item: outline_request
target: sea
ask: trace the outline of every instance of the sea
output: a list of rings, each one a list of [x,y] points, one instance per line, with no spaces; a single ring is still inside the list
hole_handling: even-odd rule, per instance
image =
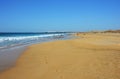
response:
[[[70,33],[62,32],[42,32],[38,33],[0,33],[0,51],[1,49],[5,49],[8,48],[6,49],[13,47],[20,46],[24,45],[37,43],[40,42],[44,42],[53,40],[66,39],[67,39]]]
[[[67,32],[47,32],[31,33],[12,33],[14,32],[7,33],[3,32],[5,33],[0,33],[0,72],[7,70],[10,68],[11,68],[15,66],[16,66],[16,61],[22,54],[27,48],[28,46],[33,44],[46,42],[51,41],[60,40],[64,40],[72,38],[74,38],[70,35],[73,33]]]

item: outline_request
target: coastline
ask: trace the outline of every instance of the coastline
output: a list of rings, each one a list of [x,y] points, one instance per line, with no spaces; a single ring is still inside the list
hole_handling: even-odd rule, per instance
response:
[[[15,47],[6,49],[0,50],[0,73],[5,71],[15,66],[16,64],[17,59],[18,59],[27,48],[27,46],[19,46]]]
[[[119,75],[120,71],[120,40],[120,34],[117,35],[112,33],[113,34],[107,33],[109,34],[101,34],[85,33],[80,33],[76,35],[81,37],[79,38],[67,40],[63,40],[50,42],[47,42],[39,44],[35,44],[28,47],[23,53],[17,61],[15,66],[12,68],[8,70],[1,73],[0,74],[0,78],[3,79],[81,79],[79,78],[86,79],[104,79],[102,78],[109,79],[119,79],[120,77]]]
[[[1,48],[0,51],[0,73],[6,71],[10,69],[16,65],[16,62],[21,55],[22,55],[25,50],[27,50],[28,47],[35,44],[39,44],[47,42],[50,42],[58,40],[65,40],[74,38],[74,35],[73,37],[71,33],[70,35],[66,35],[66,37],[61,37],[57,36],[51,39],[45,39],[38,42],[30,43],[21,45],[17,45],[12,47],[10,46],[5,48]]]

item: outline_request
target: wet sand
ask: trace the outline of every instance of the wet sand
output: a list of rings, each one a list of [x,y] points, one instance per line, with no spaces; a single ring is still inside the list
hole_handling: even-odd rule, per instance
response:
[[[1,72],[15,66],[17,60],[24,51],[26,50],[27,46],[17,46],[15,47],[6,49],[0,50],[0,72]]]
[[[1,73],[0,74],[0,79],[120,79],[120,34],[118,33],[96,33],[98,34],[90,33],[81,33],[83,34],[78,34],[76,35],[81,37],[75,39],[69,40],[65,40],[50,42],[40,44],[36,44],[28,47],[28,48],[18,60],[15,67],[12,68]]]

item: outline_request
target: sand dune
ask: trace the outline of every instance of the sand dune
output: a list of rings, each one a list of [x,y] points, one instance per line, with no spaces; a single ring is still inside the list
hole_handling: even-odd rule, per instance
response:
[[[102,34],[103,33],[97,34],[90,33],[88,34],[83,34],[81,33],[76,35],[81,37],[74,39],[70,40],[66,40],[50,42],[41,44],[36,44],[28,47],[28,48],[24,53],[18,60],[15,67],[1,73],[0,74],[0,79],[120,79],[120,34],[114,34],[110,33]]]

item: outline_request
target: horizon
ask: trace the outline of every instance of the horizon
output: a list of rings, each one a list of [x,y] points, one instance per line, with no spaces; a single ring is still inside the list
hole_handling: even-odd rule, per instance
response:
[[[111,30],[115,30],[120,29],[120,4],[119,6],[120,1],[118,0],[39,0],[41,1],[35,0],[0,0],[0,32],[82,32],[98,30],[98,31]]]
[[[120,31],[120,29],[108,29],[106,30],[95,30],[83,31],[45,31],[33,32],[28,31],[24,32],[20,31],[16,32],[18,31],[10,32],[11,31],[5,32],[0,32],[1,33],[71,33],[84,32],[99,32],[112,31]]]

